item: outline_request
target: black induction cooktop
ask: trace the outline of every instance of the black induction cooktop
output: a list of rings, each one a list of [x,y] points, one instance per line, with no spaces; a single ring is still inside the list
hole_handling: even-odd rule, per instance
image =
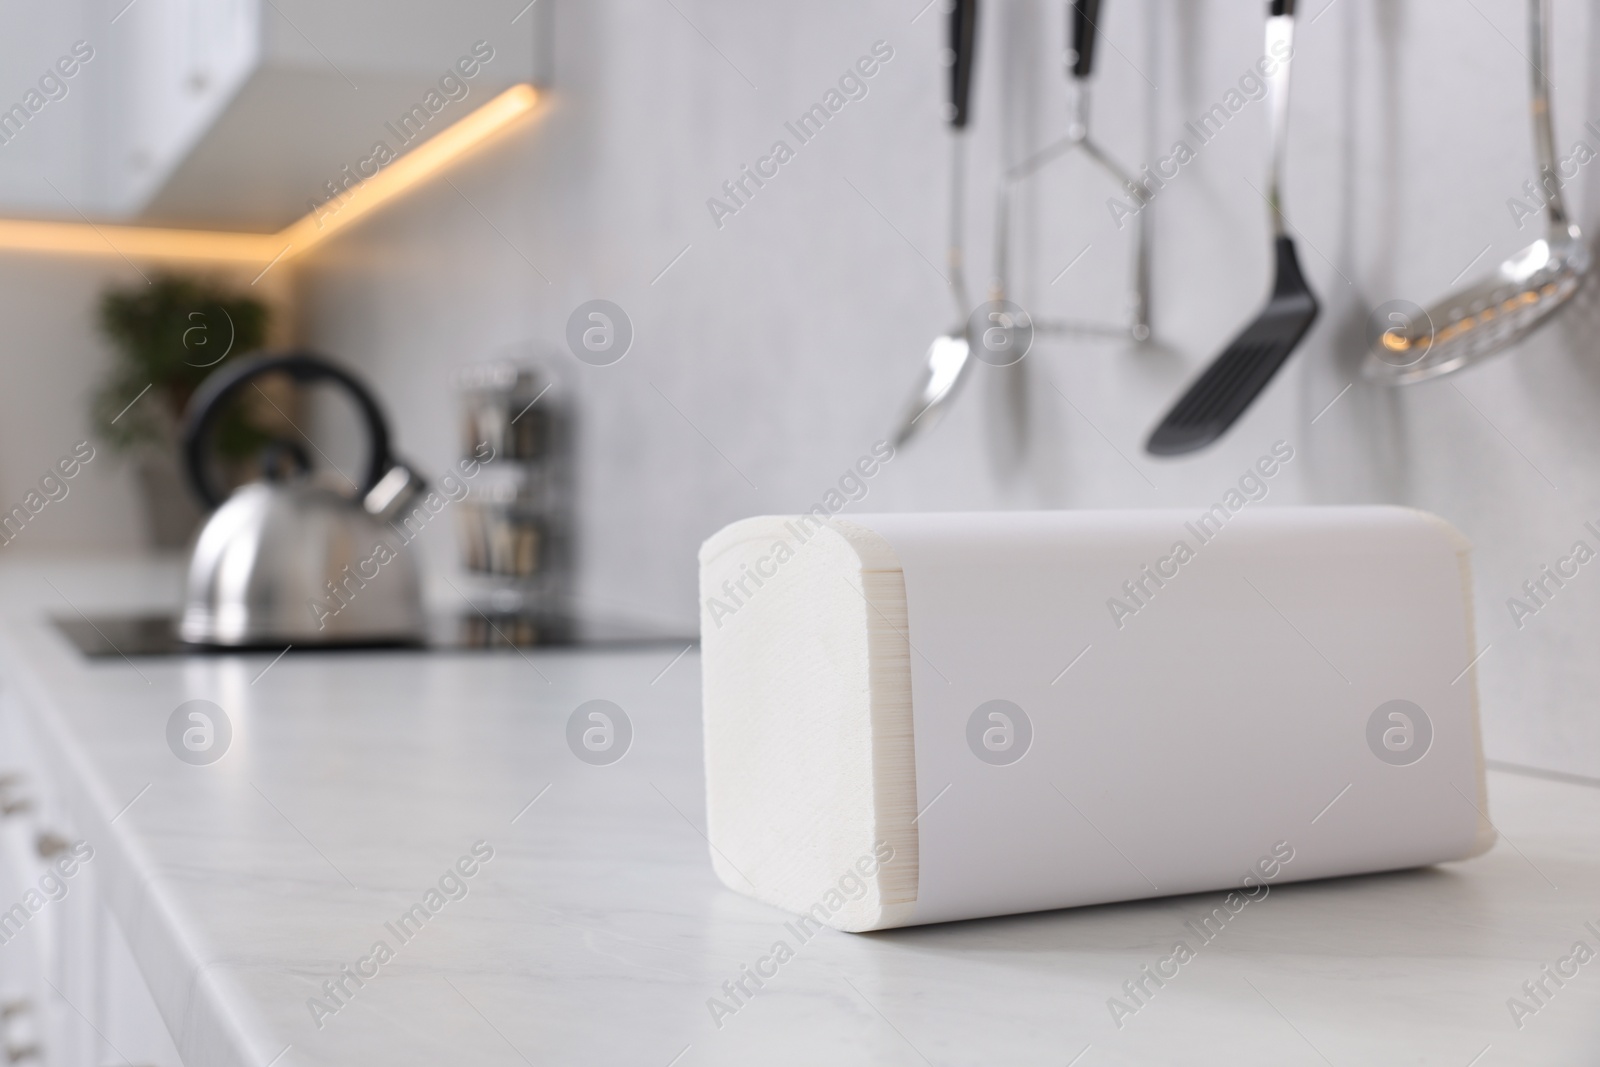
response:
[[[414,643],[293,644],[296,651],[313,651],[327,654],[383,650],[417,652],[541,648],[621,650],[633,647],[684,646],[696,643],[696,638],[638,624],[561,615],[475,613],[431,618],[425,641]],[[248,652],[281,652],[288,643],[247,648],[192,645],[178,639],[171,614],[54,617],[50,622],[87,658],[202,656]]]

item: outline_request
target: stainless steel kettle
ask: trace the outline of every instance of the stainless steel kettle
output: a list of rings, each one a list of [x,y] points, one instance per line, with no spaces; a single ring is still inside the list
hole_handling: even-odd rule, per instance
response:
[[[425,634],[421,586],[415,555],[404,536],[388,524],[411,504],[423,488],[419,478],[391,456],[388,427],[371,393],[350,373],[313,354],[296,352],[252,357],[207,378],[191,402],[182,440],[187,470],[196,494],[215,510],[197,536],[188,562],[183,609],[177,624],[179,638],[193,644],[234,647],[419,642]],[[362,480],[354,496],[316,483],[307,474],[305,456],[297,444],[279,444],[279,449],[298,459],[298,471],[287,479],[246,483],[229,496],[217,483],[209,462],[210,438],[230,399],[266,374],[284,374],[298,382],[329,381],[342,387],[355,401],[368,431],[369,453]]]

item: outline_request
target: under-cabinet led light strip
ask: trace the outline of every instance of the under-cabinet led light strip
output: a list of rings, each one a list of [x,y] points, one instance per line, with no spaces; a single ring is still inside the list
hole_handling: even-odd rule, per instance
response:
[[[0,250],[52,252],[165,260],[193,260],[234,263],[271,263],[303,253],[439,171],[535,107],[539,94],[530,84],[517,84],[385,167],[346,194],[337,211],[313,211],[274,234],[267,234],[14,219],[0,219]]]

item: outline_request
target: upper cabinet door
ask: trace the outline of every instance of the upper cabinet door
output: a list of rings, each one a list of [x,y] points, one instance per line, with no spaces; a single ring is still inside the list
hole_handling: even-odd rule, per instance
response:
[[[316,209],[366,164],[398,157],[513,84],[541,81],[541,57],[548,53],[548,3],[528,6],[503,0],[55,0],[49,5],[7,5],[0,13],[0,70],[11,72],[14,85],[0,78],[0,110],[15,96],[20,108],[8,124],[0,113],[0,214],[273,231]]]
[[[97,136],[90,148],[98,210],[113,219],[139,215],[223,113],[262,60],[261,4],[256,0],[136,0],[103,28],[93,63],[103,64],[106,91],[98,95],[95,122]]]

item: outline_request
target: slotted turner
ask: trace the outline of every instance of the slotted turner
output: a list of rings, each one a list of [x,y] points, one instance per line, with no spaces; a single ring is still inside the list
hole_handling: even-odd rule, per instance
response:
[[[1318,313],[1318,304],[1301,273],[1293,241],[1288,235],[1282,208],[1281,186],[1286,135],[1290,60],[1284,57],[1267,81],[1272,147],[1268,193],[1275,242],[1276,278],[1267,306],[1193,382],[1151,434],[1145,448],[1153,455],[1178,455],[1201,449],[1220,438],[1264,389],[1310,329]],[[1294,0],[1270,0],[1266,31],[1267,55],[1275,58],[1292,52]]]

